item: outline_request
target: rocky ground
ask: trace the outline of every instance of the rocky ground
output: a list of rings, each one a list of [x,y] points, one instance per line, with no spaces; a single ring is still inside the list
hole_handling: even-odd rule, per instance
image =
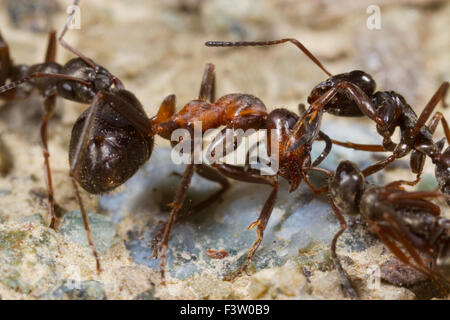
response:
[[[0,298],[6,299],[346,299],[330,257],[329,243],[338,226],[325,197],[317,197],[304,186],[290,195],[284,183],[262,245],[248,274],[229,283],[221,278],[241,264],[256,234],[246,228],[257,216],[271,189],[248,184],[234,183],[221,202],[175,227],[170,244],[168,284],[161,287],[157,261],[151,258],[150,241],[163,220],[180,178],[172,172],[182,172],[183,167],[172,164],[166,142],[157,139],[154,153],[147,165],[114,193],[98,197],[83,193],[83,198],[89,210],[95,242],[101,254],[102,274],[96,274],[94,259],[86,241],[68,171],[68,146],[72,124],[86,106],[59,100],[56,114],[50,125],[49,145],[58,217],[58,233],[49,228],[39,135],[40,99],[36,94],[25,101],[0,104]],[[311,88],[325,78],[324,74],[294,47],[228,49],[203,47],[206,40],[249,40],[293,37],[300,40],[334,73],[363,68],[373,75],[381,89],[399,91],[419,113],[442,81],[450,79],[450,18],[450,1],[381,1],[381,30],[368,30],[366,9],[374,1],[294,1],[290,0],[270,1],[231,0],[109,1],[81,1],[81,29],[68,32],[67,41],[118,76],[142,102],[147,113],[153,115],[163,98],[170,93],[177,94],[178,108],[196,96],[205,62],[216,64],[218,95],[234,92],[246,92],[260,97],[269,109],[284,107],[296,111],[299,102],[305,102]],[[442,297],[431,282],[397,262],[377,238],[368,233],[363,221],[350,218],[350,227],[339,242],[338,253],[362,299],[425,299]],[[40,1],[38,6],[28,1],[0,1],[0,31],[9,44],[15,62],[31,64],[43,60],[46,43],[46,32],[50,26],[61,30],[70,1]],[[373,124],[362,119],[343,119],[325,115],[323,130],[336,139],[365,143],[379,143]],[[375,155],[350,151],[336,147],[323,166],[332,170],[341,159],[350,159],[362,167],[378,159]],[[380,183],[400,178],[412,179],[406,159],[374,178]],[[194,202],[218,187],[195,177],[189,196]],[[431,190],[436,185],[432,167],[428,160],[423,180],[418,188]],[[209,249],[227,251],[228,257],[213,260],[207,253]],[[71,54],[59,48],[58,61],[67,61]],[[315,156],[323,146],[319,142],[314,147]],[[444,215],[450,216],[449,208],[442,206]],[[444,136],[440,126],[435,136]],[[379,270],[381,282],[372,273]]]

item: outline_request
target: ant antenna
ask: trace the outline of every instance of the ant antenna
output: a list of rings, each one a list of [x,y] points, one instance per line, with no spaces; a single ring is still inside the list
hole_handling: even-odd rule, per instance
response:
[[[301,43],[297,40],[292,38],[286,38],[284,39],[268,41],[241,42],[236,42],[214,41],[208,41],[204,44],[209,47],[230,47],[235,46],[233,47],[246,46],[264,46],[275,45],[284,43],[289,42],[293,44],[298,48],[308,57],[323,71],[329,76],[331,77],[332,75],[312,53]]]
[[[97,65],[79,51],[71,46],[63,39],[68,30],[71,23],[76,13],[76,9],[79,4],[80,0],[74,0],[72,7],[72,10],[69,15],[63,29],[60,34],[58,38],[59,43],[65,48],[72,53],[77,56],[94,69],[98,70],[99,66]],[[115,76],[108,72],[110,78],[117,88],[123,89],[125,87],[120,80]]]

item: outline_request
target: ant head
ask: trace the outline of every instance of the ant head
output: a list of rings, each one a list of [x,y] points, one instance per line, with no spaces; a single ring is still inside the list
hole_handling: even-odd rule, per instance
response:
[[[384,126],[377,125],[377,129],[380,134],[384,136],[385,135],[391,136],[393,133],[398,123],[397,120],[404,112],[404,109],[407,104],[405,99],[400,95],[392,91],[382,91],[384,92],[379,91],[374,94],[372,100],[374,105],[377,109],[377,115],[382,119],[385,124]]]
[[[93,115],[93,121],[86,133],[86,138],[79,156],[75,173],[77,179],[85,190],[93,194],[103,193],[114,189],[129,179],[149,158],[152,152],[155,137],[144,134],[134,125],[114,109],[119,107],[113,104],[124,104],[120,108],[135,108],[143,117],[147,117],[140,103],[132,93],[126,90],[113,90],[116,100],[99,100],[96,111]],[[69,160],[72,167],[77,152],[90,109],[80,115],[73,127],[70,144]]]
[[[364,188],[364,183],[365,179],[360,170],[352,161],[341,161],[336,170],[334,175],[329,182],[329,189],[333,200],[337,206],[348,214],[359,214],[359,204]]]
[[[370,75],[363,71],[356,70],[348,73],[338,74],[331,77],[315,86],[308,97],[308,103],[312,104],[314,102],[332,88],[342,82],[349,82],[359,87],[367,96],[371,97],[375,90],[376,84],[374,80]],[[344,92],[338,92],[336,95],[324,108],[329,113],[340,116],[362,116],[362,113],[354,101],[347,96]]]
[[[440,249],[438,255],[436,262],[436,267],[438,272],[445,278],[450,282],[450,239],[445,239],[445,240]]]
[[[81,58],[74,58],[65,64],[62,71],[63,74],[77,78],[82,81],[67,80],[63,79],[58,82],[58,94],[64,98],[70,100],[82,103],[90,103],[97,92],[102,90],[109,91],[113,84],[112,75],[104,68],[93,63],[89,64]],[[86,84],[80,81],[86,82]]]

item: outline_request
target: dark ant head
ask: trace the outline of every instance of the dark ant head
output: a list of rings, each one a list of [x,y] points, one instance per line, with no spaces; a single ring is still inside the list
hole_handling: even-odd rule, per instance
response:
[[[104,68],[93,63],[91,65],[80,58],[73,58],[63,66],[62,74],[76,78],[77,78],[81,81],[76,81],[61,79],[63,80],[58,81],[58,94],[63,98],[82,103],[87,103],[91,102],[96,93],[102,90],[109,91],[113,84],[112,75]],[[89,84],[82,83],[81,80]]]
[[[374,93],[372,100],[374,105],[377,109],[377,115],[382,119],[385,124],[384,126],[377,125],[377,130],[381,136],[391,136],[393,133],[398,123],[397,120],[406,111],[405,109],[407,105],[406,101],[404,97],[395,92],[391,91],[382,91]]]
[[[364,184],[365,179],[360,170],[352,161],[341,161],[336,170],[334,175],[329,182],[329,187],[330,193],[335,204],[346,213],[355,215],[359,213],[359,203],[365,187]]]
[[[116,99],[114,102],[100,99],[97,111],[93,116],[94,120],[88,135],[88,139],[80,155],[76,178],[85,190],[93,194],[103,193],[114,189],[129,179],[149,158],[152,152],[154,138],[144,134],[114,109],[111,105],[121,100],[129,107],[135,107],[143,117],[147,117],[140,103],[132,93],[126,90],[115,89],[113,93]],[[73,127],[70,145],[69,160],[72,167],[76,151],[88,115],[89,109],[80,115]]]
[[[376,84],[374,80],[370,75],[363,71],[356,70],[348,73],[338,74],[331,77],[315,86],[308,97],[308,103],[312,104],[316,100],[337,84],[343,82],[349,82],[359,87],[367,96],[371,97],[375,90]],[[361,116],[363,115],[354,101],[346,96],[344,92],[340,92],[323,108],[329,113],[340,116]]]

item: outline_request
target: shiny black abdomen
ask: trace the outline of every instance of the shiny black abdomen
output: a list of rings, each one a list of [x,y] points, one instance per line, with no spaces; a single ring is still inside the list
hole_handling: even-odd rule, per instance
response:
[[[153,146],[153,137],[147,137],[139,131],[126,119],[125,119],[110,106],[109,102],[102,100],[95,116],[94,124],[91,129],[88,142],[81,154],[78,167],[76,171],[76,178],[84,189],[90,193],[95,194],[103,193],[114,189],[129,179],[149,158],[151,154]],[[80,115],[73,127],[70,145],[69,159],[71,166],[84,124],[89,111],[89,109]],[[119,96],[124,97],[129,101],[135,101],[126,106],[136,108],[146,117],[147,117],[142,107],[134,96],[129,92],[121,89]]]

